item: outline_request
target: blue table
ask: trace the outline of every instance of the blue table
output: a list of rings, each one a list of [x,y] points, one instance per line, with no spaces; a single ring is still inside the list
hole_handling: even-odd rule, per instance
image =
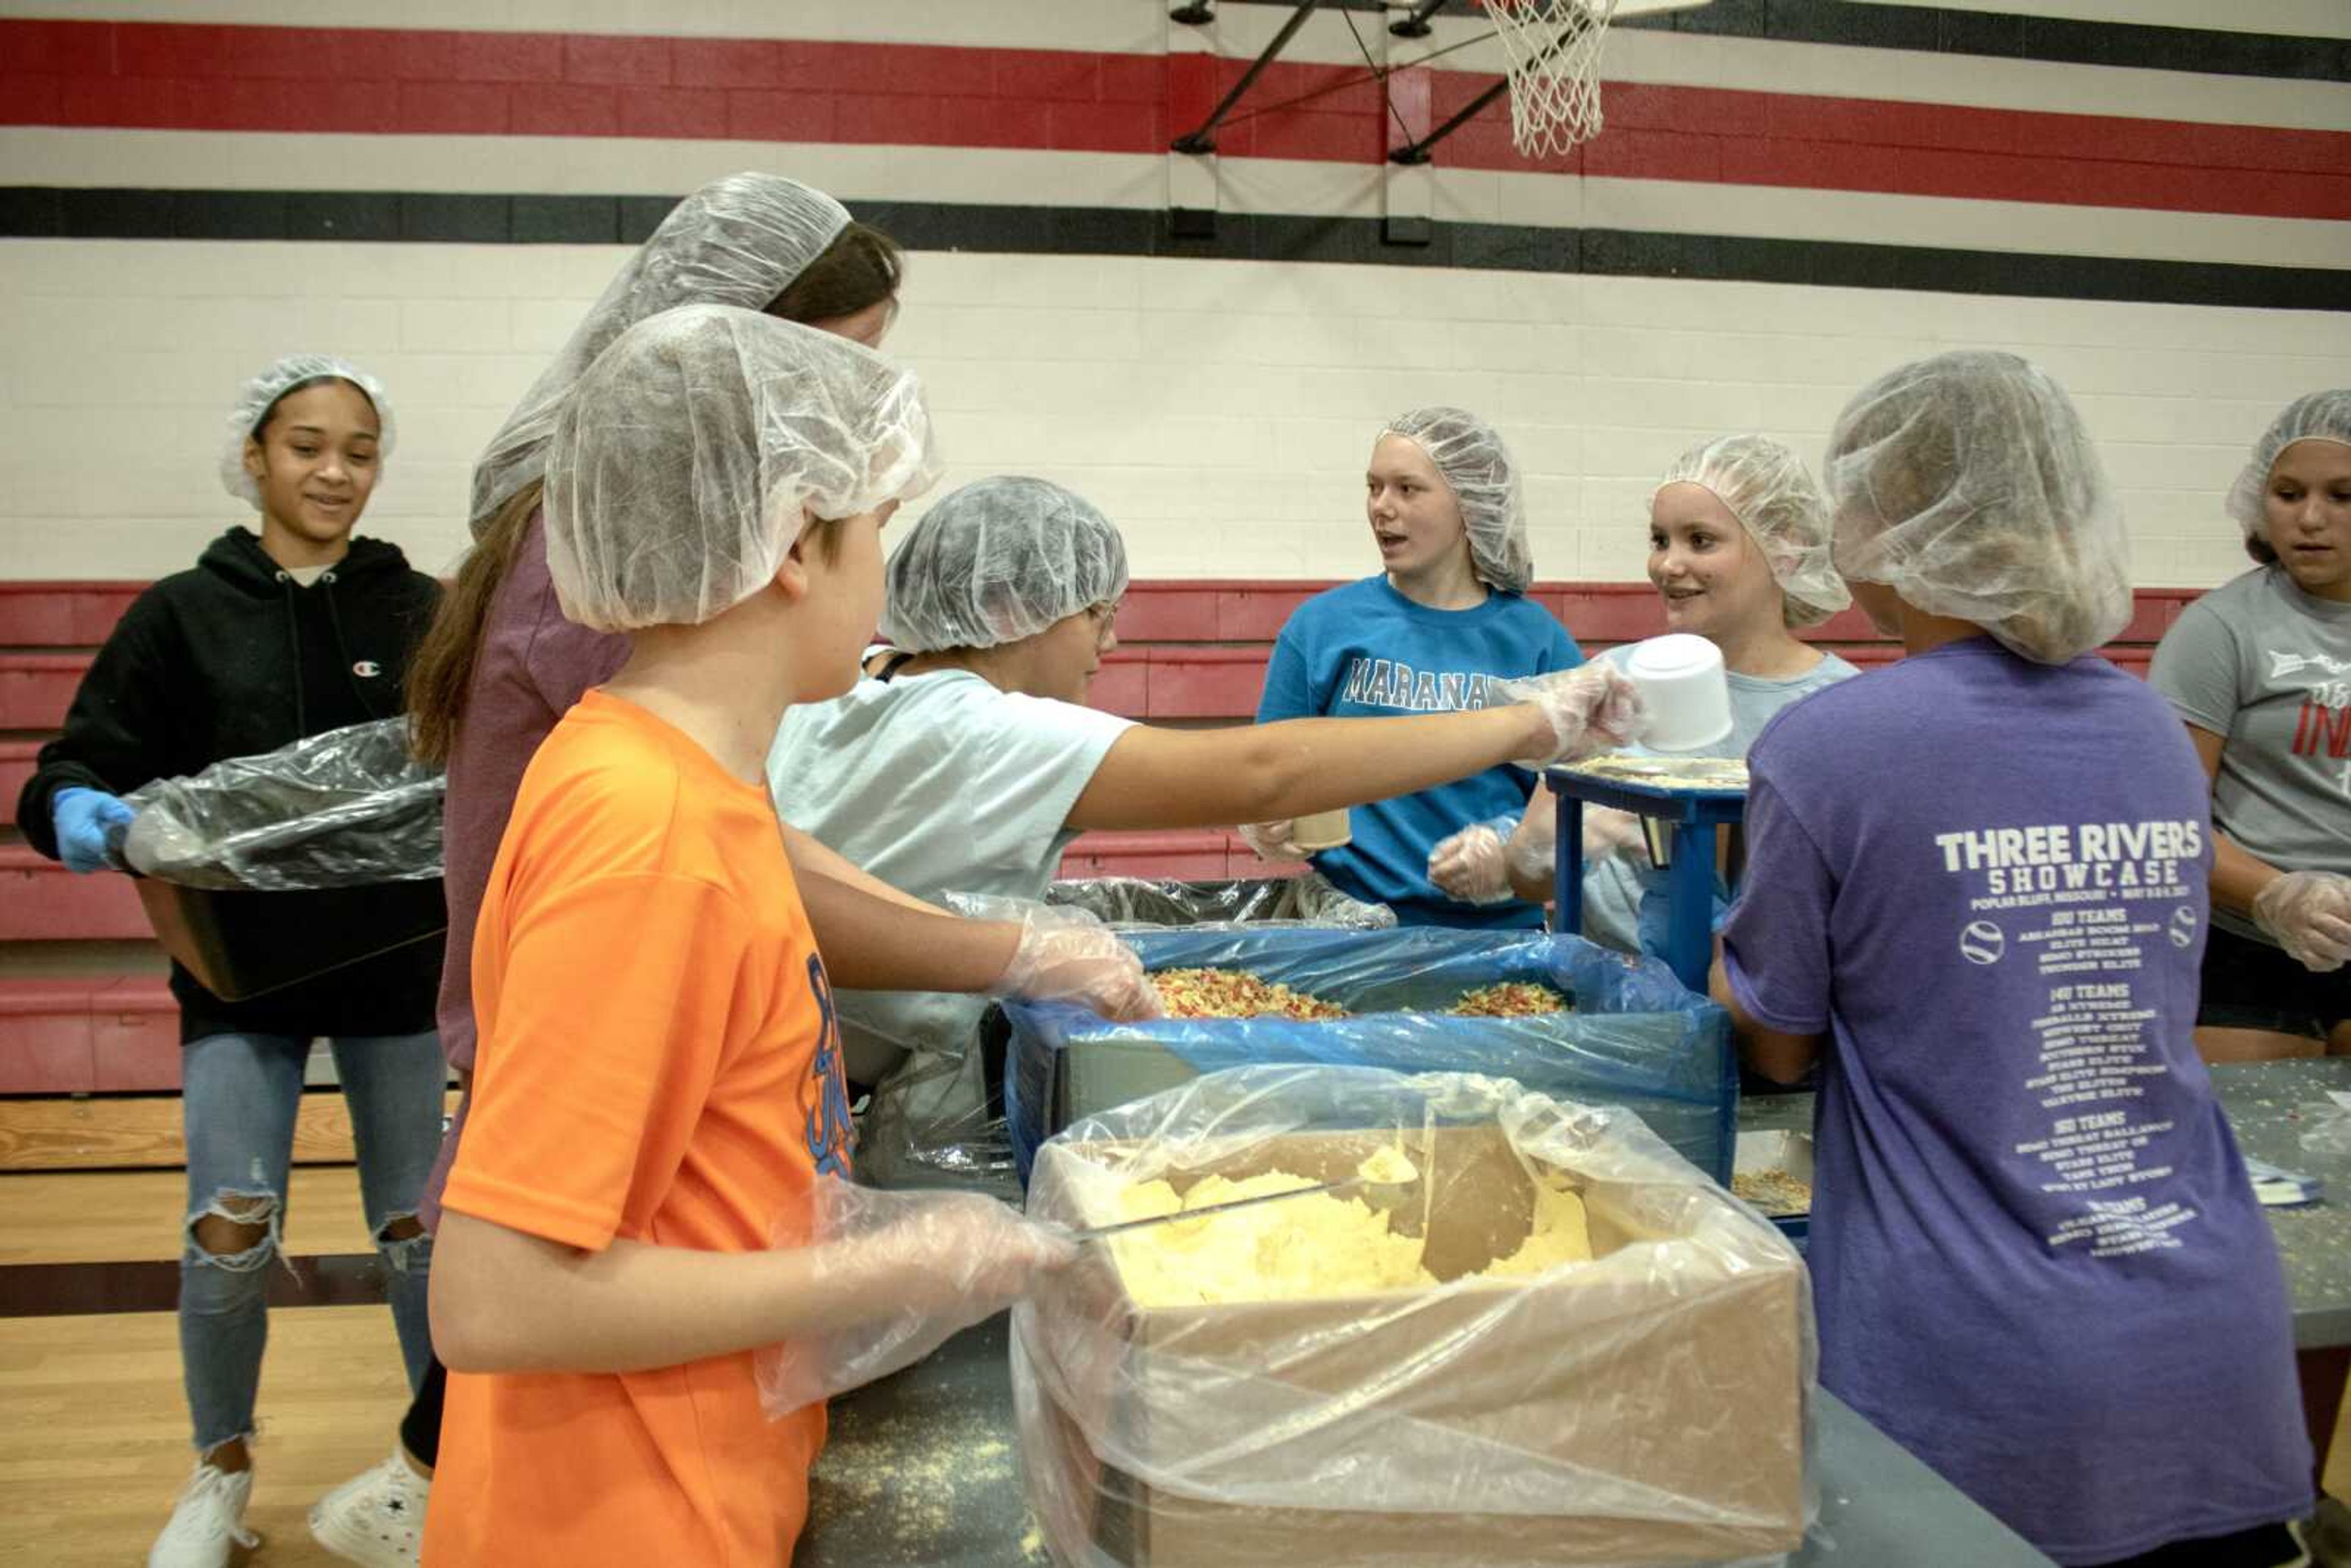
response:
[[[1665,961],[1686,986],[1704,997],[1712,956],[1711,914],[1719,829],[1743,821],[1746,795],[1741,789],[1699,789],[1593,777],[1554,768],[1545,777],[1557,800],[1558,821],[1555,868],[1556,929],[1581,935],[1584,859],[1582,848],[1583,810],[1586,802],[1630,812],[1671,827],[1668,873],[1669,926]]]

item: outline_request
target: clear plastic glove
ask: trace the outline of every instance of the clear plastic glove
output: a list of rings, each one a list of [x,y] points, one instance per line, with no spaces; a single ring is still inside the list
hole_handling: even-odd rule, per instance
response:
[[[1583,854],[1588,863],[1644,846],[1645,837],[1639,815],[1588,803],[1583,812],[1582,840]]]
[[[1236,831],[1260,861],[1271,862],[1299,862],[1308,859],[1308,852],[1295,841],[1296,824],[1294,819],[1270,822],[1240,825]]]
[[[127,830],[135,813],[115,795],[87,787],[69,787],[58,790],[52,798],[53,822],[61,862],[73,873],[85,874],[109,869],[125,869],[114,845],[120,841],[120,830]]]
[[[987,995],[1028,1000],[1069,999],[1115,1021],[1136,1021],[1162,1017],[1158,997],[1136,954],[1090,911],[1072,907],[1056,907],[1018,899],[955,894],[949,903],[966,917],[1016,923],[1021,927],[1018,946],[1001,977],[988,988]]]
[[[847,1280],[872,1306],[872,1314],[848,1327],[761,1350],[754,1359],[763,1409],[774,1419],[920,1361],[954,1333],[996,1313],[1026,1294],[1044,1273],[1065,1266],[1077,1256],[1077,1245],[1062,1231],[1031,1222],[1002,1202],[976,1193],[876,1189],[826,1176],[815,1186],[813,1220],[805,1240],[779,1228],[777,1246],[806,1245],[819,1281]]]
[[[1475,904],[1500,904],[1514,897],[1510,877],[1510,863],[1506,845],[1517,821],[1507,817],[1468,828],[1439,841],[1429,853],[1426,870],[1431,883],[1452,898]]]
[[[2288,872],[2268,884],[2254,897],[2252,912],[2256,923],[2278,941],[2287,954],[2313,972],[2326,973],[2341,967],[2351,956],[2351,877],[2327,872]]]
[[[1501,693],[1509,700],[1538,706],[1550,725],[1553,744],[1546,754],[1515,760],[1520,767],[1540,768],[1592,756],[1628,744],[1635,737],[1646,714],[1636,686],[1612,664],[1596,660],[1572,670],[1498,683]]]

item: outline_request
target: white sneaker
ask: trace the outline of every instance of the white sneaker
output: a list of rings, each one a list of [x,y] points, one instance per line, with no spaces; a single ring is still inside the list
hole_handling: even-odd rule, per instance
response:
[[[335,1556],[368,1568],[417,1568],[430,1486],[397,1451],[390,1458],[326,1494],[308,1512],[309,1531],[318,1542]]]
[[[251,1548],[259,1545],[259,1536],[243,1527],[243,1515],[252,1489],[253,1471],[226,1472],[200,1458],[172,1513],[147,1556],[147,1568],[225,1568],[231,1559],[233,1545]]]

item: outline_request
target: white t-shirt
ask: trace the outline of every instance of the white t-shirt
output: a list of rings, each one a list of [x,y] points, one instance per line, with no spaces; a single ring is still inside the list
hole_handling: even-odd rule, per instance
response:
[[[949,892],[1041,899],[1074,832],[1066,820],[1103,758],[1132,721],[1072,704],[1006,693],[969,671],[947,671],[861,682],[841,699],[789,710],[768,759],[768,785],[779,816],[881,880],[913,896],[935,902]],[[986,1004],[978,998],[924,993],[843,992],[839,1000],[850,1076],[872,1084],[909,1049],[962,1051]]]

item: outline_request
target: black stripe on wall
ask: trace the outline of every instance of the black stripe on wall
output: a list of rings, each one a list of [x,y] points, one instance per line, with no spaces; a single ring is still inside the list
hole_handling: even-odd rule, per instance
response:
[[[1700,6],[1622,18],[1614,26],[1629,28],[2076,64],[2311,80],[2351,81],[2351,40],[2064,18],[1848,0],[1713,0]],[[1467,0],[1449,0],[1443,15],[1482,20],[1484,13]],[[1382,13],[1384,0],[1325,0],[1339,9]],[[1220,0],[1224,3],[1293,7],[1296,0]]]
[[[1812,240],[1464,224],[1421,225],[1413,243],[1393,243],[1380,220],[1274,214],[1176,214],[1143,209],[856,202],[857,215],[895,235],[908,249],[1279,260],[1695,278],[2026,297],[2337,311],[2351,310],[2351,270],[2101,257]],[[670,197],[95,189],[0,186],[0,238],[303,240],[507,244],[639,244],[675,203]]]
[[[25,1263],[0,1266],[0,1318],[172,1312],[178,1303],[181,1267],[177,1261]],[[374,1304],[385,1301],[386,1275],[379,1255],[368,1253],[287,1257],[285,1267],[267,1265],[267,1301],[272,1307]]]

